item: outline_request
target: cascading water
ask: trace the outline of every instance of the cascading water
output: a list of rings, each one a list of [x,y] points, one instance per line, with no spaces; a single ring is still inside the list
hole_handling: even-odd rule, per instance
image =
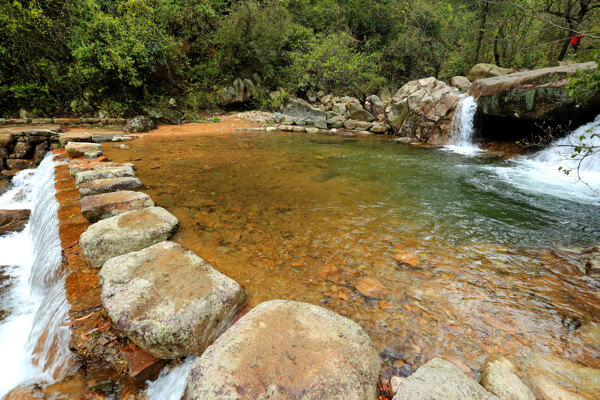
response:
[[[24,231],[0,237],[0,266],[5,265],[4,274],[8,276],[8,286],[3,289],[2,304],[8,316],[0,321],[0,352],[3,356],[0,362],[0,398],[19,384],[35,381],[50,381],[61,378],[72,364],[73,358],[68,348],[70,333],[69,327],[60,327],[68,318],[69,306],[65,296],[64,278],[60,275],[61,251],[58,223],[58,203],[55,196],[54,177],[55,163],[49,154],[34,173],[30,170],[18,173],[13,180],[13,188],[0,196],[0,208],[9,209],[32,208],[30,219]]]
[[[163,370],[157,379],[152,382],[147,382],[148,386],[146,393],[148,400],[179,400],[183,395],[187,381],[187,377],[194,361],[196,361],[198,357],[188,357],[183,363],[168,370],[167,369]]]
[[[444,148],[462,154],[471,155],[481,151],[478,147],[473,144],[473,138],[475,131],[474,124],[475,116],[477,109],[477,103],[473,96],[468,96],[463,98],[457,106],[456,110],[453,115],[451,126],[451,136],[450,143]]]
[[[576,129],[567,136],[556,141],[549,147],[529,157],[521,157],[515,160],[516,164],[509,168],[495,168],[495,172],[514,185],[526,191],[546,195],[550,195],[586,203],[600,203],[600,144],[600,138],[595,135],[600,135],[600,114],[595,120]],[[595,151],[582,159],[578,156],[573,157],[574,151],[577,146],[582,146],[587,148],[594,147]],[[569,171],[568,175],[564,171]]]

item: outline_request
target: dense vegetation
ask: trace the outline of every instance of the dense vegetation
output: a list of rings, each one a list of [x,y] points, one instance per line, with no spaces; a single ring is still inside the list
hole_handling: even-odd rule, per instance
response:
[[[600,0],[262,0],[229,1],[221,0],[5,0],[0,3],[0,114],[15,115],[23,107],[32,114],[67,113],[118,116],[135,112],[142,105],[164,105],[174,98],[178,107],[190,115],[216,104],[216,90],[238,77],[252,79],[260,87],[255,106],[265,106],[269,90],[282,88],[289,93],[299,93],[311,88],[362,96],[388,86],[392,90],[411,79],[433,75],[441,79],[464,74],[477,62],[492,62],[504,67],[529,68],[551,65],[562,59],[589,60],[598,57],[600,29]],[[575,31],[584,33],[582,48],[574,55],[568,44]]]

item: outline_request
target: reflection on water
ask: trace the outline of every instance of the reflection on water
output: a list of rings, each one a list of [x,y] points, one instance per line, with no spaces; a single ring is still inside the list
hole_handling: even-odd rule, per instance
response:
[[[600,215],[598,205],[576,203],[536,191],[520,190],[497,174],[498,168],[513,168],[507,161],[489,157],[470,158],[437,150],[395,144],[371,138],[343,138],[279,133],[211,136],[155,137],[148,135],[132,143],[130,151],[107,148],[105,152],[114,161],[135,161],[137,173],[155,202],[173,212],[182,222],[175,240],[191,249],[246,288],[251,306],[273,298],[300,300],[322,305],[360,323],[370,333],[390,372],[404,375],[434,356],[443,355],[479,369],[488,352],[500,352],[521,361],[534,353],[554,354],[596,368],[600,367],[598,354],[585,347],[570,333],[582,323],[600,315],[600,294],[588,284],[569,253],[556,248],[594,243],[600,238]]]

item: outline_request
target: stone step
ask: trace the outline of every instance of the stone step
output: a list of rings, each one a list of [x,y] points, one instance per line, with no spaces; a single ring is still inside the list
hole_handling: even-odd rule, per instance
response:
[[[167,239],[172,235],[179,225],[178,219],[161,207],[151,207],[141,210],[128,212],[97,222],[89,227],[80,237],[80,244],[87,263],[92,268],[101,268],[108,259],[134,251],[140,250]]]
[[[124,177],[136,177],[132,167],[128,166],[116,166],[114,167],[108,167],[98,168],[86,171],[83,171],[75,174],[76,183],[76,187],[80,187],[84,183],[92,181],[99,179],[106,179]]]
[[[83,157],[85,153],[97,151],[101,150],[101,145],[96,143],[84,142],[68,142],[65,147],[66,152],[69,156],[74,158]]]
[[[84,183],[79,188],[79,192],[82,197],[104,193],[113,192],[123,190],[134,190],[142,187],[142,183],[137,177],[118,177],[120,178],[99,179]]]
[[[102,298],[104,305],[116,328],[123,332],[136,344],[158,358],[169,359],[184,356],[199,356],[224,331],[231,325],[244,300],[244,293],[239,284],[217,271],[191,251],[173,242],[165,241],[137,252],[133,252],[109,259],[102,268],[99,277],[102,288]]]
[[[120,191],[101,194],[83,197],[79,202],[82,213],[88,221],[93,222],[112,217],[127,212],[155,206],[153,200],[145,193],[124,190]]]

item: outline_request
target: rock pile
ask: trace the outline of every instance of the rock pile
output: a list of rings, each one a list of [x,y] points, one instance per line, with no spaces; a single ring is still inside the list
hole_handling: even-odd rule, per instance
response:
[[[0,180],[5,179],[11,179],[18,171],[26,169],[35,168],[43,159],[47,152],[58,147],[58,130],[52,129],[28,129],[24,130],[17,128],[5,128],[0,131]]]

